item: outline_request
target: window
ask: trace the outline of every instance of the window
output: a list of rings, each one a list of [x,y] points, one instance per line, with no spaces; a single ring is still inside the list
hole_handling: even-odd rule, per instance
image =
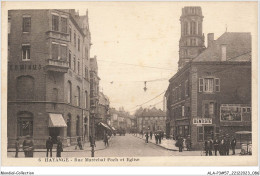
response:
[[[85,49],[85,57],[88,61],[88,50],[86,46]]]
[[[78,51],[80,51],[80,38],[78,38]]]
[[[70,43],[72,40],[71,41],[72,37],[71,35],[72,35],[71,27],[69,27],[69,31]]]
[[[85,91],[85,107],[87,110],[88,106],[88,93],[89,92]]]
[[[69,66],[70,70],[72,68],[71,65],[71,61],[72,63],[71,58],[71,51],[69,51]]]
[[[52,101],[54,102],[58,102],[58,89],[56,88],[53,89]]]
[[[179,132],[178,130],[179,134],[180,135],[182,136],[183,132],[183,126],[179,126],[178,129],[179,127]]]
[[[85,65],[85,77],[88,81],[88,69]]]
[[[77,97],[76,101],[77,99],[76,105],[79,106],[80,106],[80,89],[81,88],[77,87]]]
[[[198,142],[202,142],[204,140],[203,137],[204,139],[203,127],[197,127],[198,135]]]
[[[204,92],[213,92],[214,88],[213,90],[214,80],[213,78],[205,78],[204,81]]]
[[[74,30],[74,45],[76,48],[76,32]]]
[[[206,102],[205,104],[204,102],[204,107],[203,114],[204,118],[213,118],[216,114],[216,110],[215,112],[216,108],[216,103],[214,102]]]
[[[209,105],[209,115],[211,118],[214,114],[214,109],[215,103],[214,102],[210,102]]]
[[[67,91],[68,95],[67,94],[68,98],[67,96],[68,99],[67,100],[70,105],[72,101],[72,85],[70,81],[68,81],[68,87]]]
[[[182,91],[181,93],[181,85],[180,83],[179,87],[178,91],[179,90],[178,94],[179,92],[179,97],[178,95],[180,101],[182,97],[181,95]]]
[[[188,23],[186,22],[184,22],[184,35],[188,35]]]
[[[57,60],[59,59],[59,44],[54,42],[52,42],[52,59]]]
[[[186,116],[185,115],[185,106],[182,106],[182,117]]]
[[[80,60],[78,58],[78,75],[80,75]]]
[[[63,17],[61,17],[61,32],[66,33],[67,33],[67,18]]]
[[[17,94],[17,99],[19,99],[30,100],[34,98],[34,78],[30,76],[22,76],[18,77],[16,82]]]
[[[73,63],[74,71],[76,71],[76,58],[74,54]]]
[[[62,60],[67,61],[67,46],[65,45],[60,45],[61,61]]]
[[[55,15],[52,15],[52,30],[55,31],[59,31],[59,16]]]
[[[196,34],[196,22],[192,21],[190,24],[190,33],[192,34]]]
[[[185,96],[189,96],[189,87],[188,80],[186,80],[185,83]]]
[[[81,117],[77,116],[76,125],[76,136],[79,136],[80,134],[80,118]]]
[[[30,59],[30,45],[29,45],[25,44],[27,45],[22,45],[22,60],[25,61],[29,61]]]
[[[27,112],[20,112],[19,114],[18,112],[17,126],[17,130],[18,134],[16,135],[21,136],[26,136],[28,135],[33,136],[33,117],[31,113]]]
[[[184,126],[184,136],[188,136],[189,134],[189,126]]]
[[[30,32],[31,28],[31,17],[23,17],[23,32]]]
[[[219,78],[215,78],[215,90],[216,92],[220,92],[220,79]]]
[[[71,137],[71,114],[68,114],[67,123],[67,137]]]

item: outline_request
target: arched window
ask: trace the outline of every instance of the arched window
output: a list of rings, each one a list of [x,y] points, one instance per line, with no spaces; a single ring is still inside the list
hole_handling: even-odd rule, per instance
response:
[[[19,78],[18,76],[16,83],[17,81],[17,87],[16,85],[17,93],[17,99],[23,99],[30,100],[34,98],[34,78],[30,76],[20,76]]]
[[[184,22],[184,35],[188,35],[188,22]]]
[[[77,97],[76,101],[77,99],[76,105],[79,106],[80,106],[80,89],[77,85]]]
[[[18,113],[18,117],[17,122],[18,120],[17,127],[17,135],[20,136],[24,136],[28,135],[33,136],[33,117],[32,113],[28,112],[20,112]]]
[[[79,134],[80,130],[80,118],[81,117],[77,116],[76,123],[76,135],[79,136],[80,132]]]
[[[68,81],[67,94],[68,92],[67,99],[68,103],[70,103],[71,105],[72,99],[72,85],[70,81]]]
[[[70,137],[71,137],[71,114],[68,114],[67,123],[67,136]]]
[[[191,23],[190,27],[190,31],[192,31],[190,33],[192,34],[196,34],[196,22],[195,21],[191,21],[190,25]]]

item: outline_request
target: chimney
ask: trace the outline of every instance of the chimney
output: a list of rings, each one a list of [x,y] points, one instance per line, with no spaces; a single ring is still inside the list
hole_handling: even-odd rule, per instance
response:
[[[221,61],[226,61],[227,60],[226,55],[226,46],[227,45],[223,44],[221,46]]]
[[[208,48],[212,46],[214,41],[214,33],[208,33],[207,37],[208,43]]]

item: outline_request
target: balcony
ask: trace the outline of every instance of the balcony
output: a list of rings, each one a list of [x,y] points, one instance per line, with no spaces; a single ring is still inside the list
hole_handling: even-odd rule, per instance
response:
[[[47,71],[57,72],[66,73],[67,73],[69,68],[69,64],[68,62],[63,60],[59,60],[49,59],[47,62],[47,63],[45,67]]]

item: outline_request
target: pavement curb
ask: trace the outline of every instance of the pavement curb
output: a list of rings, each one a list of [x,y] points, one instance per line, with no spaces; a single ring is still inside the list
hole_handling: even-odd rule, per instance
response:
[[[170,149],[166,147],[160,145],[152,142],[148,142],[154,144],[155,145],[170,151],[177,151],[179,150],[171,149]],[[146,140],[137,136],[134,137],[136,137],[145,141]],[[133,134],[133,136],[134,136],[134,135]]]

